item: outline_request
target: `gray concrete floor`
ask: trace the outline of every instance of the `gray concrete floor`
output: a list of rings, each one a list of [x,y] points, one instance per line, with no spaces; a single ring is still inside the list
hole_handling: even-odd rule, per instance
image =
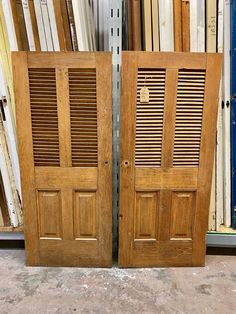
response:
[[[0,314],[17,313],[25,314],[30,313],[110,313],[186,313],[227,314],[236,313],[236,256],[207,256],[205,268],[164,268],[142,269],[99,269],[28,267],[24,267],[24,250],[0,250]]]

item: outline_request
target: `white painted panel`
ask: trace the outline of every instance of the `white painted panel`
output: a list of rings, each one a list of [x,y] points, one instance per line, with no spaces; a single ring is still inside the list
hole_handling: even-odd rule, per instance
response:
[[[8,209],[11,223],[14,227],[17,227],[18,226],[18,222],[17,217],[15,213],[13,196],[12,194],[9,177],[8,176],[7,167],[5,162],[4,155],[1,143],[0,141],[0,168],[5,192],[7,204]]]
[[[7,101],[4,105],[4,111],[6,119],[3,123],[6,135],[7,144],[10,158],[11,159],[12,169],[15,181],[15,184],[21,198],[22,196],[21,191],[20,170],[19,163],[17,146],[16,133],[15,126],[15,122],[12,111],[10,102],[10,98],[6,87],[5,84],[1,62],[0,64],[0,96],[1,100],[4,96],[5,97]]]
[[[227,228],[231,225],[231,184],[230,153],[230,106],[227,106],[227,102],[230,102],[230,0],[224,0],[224,5],[223,9],[224,15],[224,44],[223,53],[224,51],[223,60],[223,97],[225,104],[223,112],[223,147],[224,169],[224,223]]]
[[[55,52],[56,51],[60,51],[60,47],[59,43],[58,34],[56,23],[54,7],[53,2],[53,0],[47,0],[48,15],[49,17],[50,26],[52,37],[53,44]]]
[[[215,53],[217,48],[216,46],[217,42],[216,31],[216,16],[217,12],[216,3],[217,5],[216,0],[212,1],[213,0],[206,0],[206,51],[209,52]],[[216,229],[216,159],[216,153],[215,156],[213,167],[212,181],[211,190],[211,194],[209,212],[209,230],[211,231],[215,231]]]
[[[42,17],[45,33],[46,40],[47,44],[47,47],[48,51],[53,51],[54,49],[52,38],[51,29],[49,19],[47,4],[47,0],[40,0],[41,2],[41,7]]]
[[[2,0],[2,5],[5,19],[6,23],[7,30],[9,42],[11,52],[12,51],[18,51],[18,47],[16,35],[14,25],[12,13],[10,4],[10,0]]]
[[[172,0],[159,0],[159,17],[160,29],[159,27],[160,33],[160,51],[174,51],[174,39],[173,18],[173,4]]]
[[[85,39],[86,35],[83,28],[84,26],[83,27],[82,11],[80,3],[76,0],[72,0],[72,3],[74,15],[75,24],[77,39],[79,50],[80,51],[87,51],[88,49]]]
[[[190,3],[190,51],[193,52],[205,52],[205,0],[191,0]]]
[[[26,28],[28,41],[29,43],[29,47],[30,51],[34,51],[36,50],[35,45],[33,33],[32,24],[31,20],[29,7],[28,2],[28,0],[22,0],[22,4],[24,16]]]
[[[46,51],[48,50],[47,45],[43,20],[41,7],[40,0],[34,0],[35,11],[37,23],[38,28],[39,38],[40,43],[41,51]]]
[[[221,107],[222,99],[222,79],[220,84],[219,101],[218,117],[217,128],[217,136],[216,159],[216,231],[220,231],[220,225],[223,224],[223,215],[224,213],[223,209],[224,205],[223,202],[223,129],[222,131],[223,126],[222,105]],[[217,48],[218,52],[223,52],[223,0],[218,0],[218,29]]]

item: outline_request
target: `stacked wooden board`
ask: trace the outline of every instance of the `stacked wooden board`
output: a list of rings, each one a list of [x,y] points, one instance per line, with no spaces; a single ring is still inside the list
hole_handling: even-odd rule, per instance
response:
[[[230,17],[230,0],[124,0],[127,19],[127,35],[123,33],[123,38],[127,38],[127,45],[124,40],[124,49],[135,50],[158,51],[224,52],[222,86],[219,98],[219,104],[217,138],[217,147],[215,155],[215,171],[212,182],[212,192],[209,221],[209,230],[220,231],[221,225],[231,226],[230,133],[230,75]],[[108,16],[108,1],[102,0],[2,0],[0,6],[0,26],[1,66],[5,88],[1,95],[5,100],[4,109],[7,121],[3,121],[3,125],[12,167],[16,189],[21,197],[18,160],[15,137],[15,109],[12,82],[10,51],[22,50],[39,51],[83,51],[106,50],[107,46],[106,42],[107,30],[104,16]]]
[[[230,81],[231,87],[231,153],[232,163],[231,170],[232,192],[232,227],[236,230],[236,177],[235,173],[236,165],[236,148],[235,144],[236,136],[236,96],[235,98],[236,92],[236,81],[235,77],[236,71],[236,3],[234,0],[231,5],[231,18],[230,16],[231,24],[231,65],[230,63],[231,71],[231,83]],[[227,11],[229,12],[229,1],[226,3],[227,7]]]
[[[3,0],[4,11],[6,19],[9,38],[15,37],[11,42],[15,42],[15,50],[48,51],[93,51],[97,50],[98,43],[95,37],[95,33],[98,27],[94,18],[94,10],[97,10],[97,2],[90,0],[81,1],[73,0]]]
[[[12,75],[9,38],[7,32],[7,26],[5,21],[3,8],[6,3],[2,2],[0,4],[0,57],[1,55],[0,64],[0,103],[1,107],[0,124],[0,174],[1,172],[0,181],[0,207],[1,211],[0,220],[0,227],[11,225],[14,227],[20,226],[23,222],[21,203],[21,189],[20,180],[19,165],[16,141],[14,113],[14,97],[12,79]]]
[[[215,155],[215,160],[213,172],[211,198],[209,220],[209,231],[220,231],[222,226],[231,227],[231,206],[230,137],[230,53],[230,1],[226,0],[126,0],[127,16],[127,33],[128,39],[126,49],[131,50],[157,51],[216,52],[224,53],[223,64],[223,76],[219,98],[219,104],[217,128],[217,143]]]
[[[104,36],[99,35],[105,33],[104,28],[107,26],[98,17],[107,6],[107,1],[87,0],[80,1],[74,0],[2,0],[0,4],[0,96],[1,108],[0,131],[0,223],[0,227],[9,226],[17,227],[23,224],[21,201],[21,190],[19,164],[16,137],[15,112],[15,105],[12,78],[11,51],[89,51],[104,50],[105,46]]]

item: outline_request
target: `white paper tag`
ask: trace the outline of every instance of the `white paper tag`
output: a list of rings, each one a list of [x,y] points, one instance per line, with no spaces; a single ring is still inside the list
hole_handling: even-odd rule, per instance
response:
[[[148,103],[149,101],[149,89],[145,86],[141,88],[140,93],[140,102],[143,103]]]

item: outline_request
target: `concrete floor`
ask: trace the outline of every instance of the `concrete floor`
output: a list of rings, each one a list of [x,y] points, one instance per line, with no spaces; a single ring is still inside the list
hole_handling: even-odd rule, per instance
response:
[[[0,314],[19,313],[25,314],[30,313],[116,313],[156,313],[160,314],[171,313],[187,313],[226,314],[236,313],[236,256],[207,256],[205,268],[174,268],[132,269],[120,269],[116,268],[108,269],[53,268],[33,268],[24,266],[24,250],[0,250]]]

